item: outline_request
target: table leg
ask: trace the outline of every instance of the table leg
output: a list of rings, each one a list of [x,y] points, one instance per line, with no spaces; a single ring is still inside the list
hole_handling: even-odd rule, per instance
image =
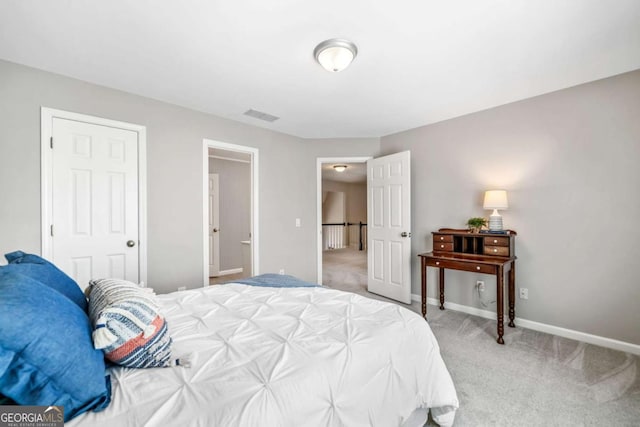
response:
[[[508,327],[515,327],[514,321],[515,317],[515,261],[512,261],[511,266],[509,273],[508,285],[509,287],[509,320]]]
[[[504,344],[504,338],[503,340],[504,330],[503,320],[504,316],[504,303],[503,299],[504,283],[504,266],[498,266],[497,269],[496,279],[497,289],[497,331],[498,335],[497,342],[500,344]]]
[[[427,277],[426,273],[427,267],[427,262],[425,257],[421,257],[421,292],[422,314],[424,318],[426,318],[427,310],[426,300],[427,296]]]
[[[439,285],[440,295],[439,300],[440,298],[440,310],[444,310],[444,300],[445,280],[445,269],[443,268],[439,268]]]

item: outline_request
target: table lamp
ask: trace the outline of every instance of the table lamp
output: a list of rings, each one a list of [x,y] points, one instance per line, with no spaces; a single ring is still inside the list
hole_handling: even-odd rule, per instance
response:
[[[490,190],[485,192],[484,201],[483,205],[484,209],[494,209],[489,219],[489,231],[499,231],[503,230],[503,224],[501,215],[498,213],[498,209],[507,209],[508,205],[507,194],[505,190]]]

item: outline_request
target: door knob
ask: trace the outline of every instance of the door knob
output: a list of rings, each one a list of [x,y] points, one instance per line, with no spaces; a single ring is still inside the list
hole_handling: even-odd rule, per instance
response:
[[[218,228],[213,228],[213,231],[214,233],[219,231]]]
[[[128,242],[126,243],[128,247],[134,247],[135,245],[135,241],[131,240],[128,240],[130,241],[126,241]]]
[[[402,232],[401,235],[401,237],[411,237],[411,232],[407,233],[408,232]]]

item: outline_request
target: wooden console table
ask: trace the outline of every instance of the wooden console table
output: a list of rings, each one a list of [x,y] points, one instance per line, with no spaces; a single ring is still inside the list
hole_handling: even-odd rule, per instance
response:
[[[495,275],[497,292],[497,343],[504,344],[504,327],[503,323],[504,313],[504,273],[506,268],[510,266],[508,280],[509,321],[508,325],[514,328],[515,308],[515,237],[517,233],[511,230],[507,234],[471,233],[466,230],[450,229],[441,229],[437,232],[433,232],[433,252],[419,254],[421,261],[421,272],[422,314],[426,319],[427,279],[427,267],[435,267],[439,269],[440,310],[444,310],[445,268],[449,269]]]

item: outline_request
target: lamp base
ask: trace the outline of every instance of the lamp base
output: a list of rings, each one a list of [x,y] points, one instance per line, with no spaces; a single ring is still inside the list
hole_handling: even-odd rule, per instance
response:
[[[503,229],[503,225],[502,216],[498,214],[492,214],[489,218],[489,222],[488,226],[490,231],[502,231]]]

